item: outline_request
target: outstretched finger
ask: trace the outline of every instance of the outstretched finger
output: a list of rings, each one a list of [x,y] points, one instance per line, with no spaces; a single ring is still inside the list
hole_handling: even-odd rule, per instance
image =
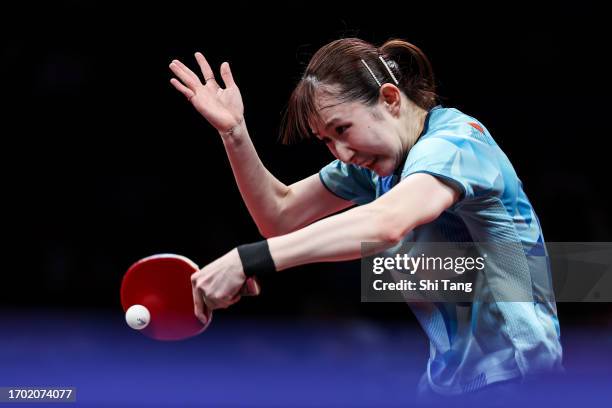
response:
[[[200,79],[197,74],[192,71],[192,70],[179,60],[175,60],[172,62],[176,62],[184,72],[185,72],[191,77],[195,80],[194,81],[200,82]]]
[[[195,55],[196,61],[197,61],[203,75],[204,79],[207,83],[210,81],[215,81],[216,84],[216,82],[213,70],[211,68],[203,54],[199,52],[196,52]]]
[[[229,88],[235,86],[235,84],[231,70],[228,62],[224,62],[221,66],[221,75],[223,79],[226,88]]]
[[[171,84],[189,100],[194,96],[195,96],[195,93],[190,89],[182,84],[181,82],[174,78],[173,77],[170,81]]]
[[[195,90],[198,85],[201,84],[198,78],[192,76],[196,74],[191,73],[191,75],[187,72],[181,67],[182,64],[178,60],[174,60],[169,66],[172,72],[188,87],[192,90]]]

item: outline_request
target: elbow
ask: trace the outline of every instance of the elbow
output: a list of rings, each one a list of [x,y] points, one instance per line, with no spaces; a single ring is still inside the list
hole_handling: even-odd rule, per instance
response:
[[[399,244],[403,240],[406,235],[419,226],[435,220],[441,213],[437,211],[417,211],[407,214],[399,213],[391,208],[382,206],[377,209],[376,214],[377,233],[380,241],[393,246]]]
[[[419,226],[433,222],[446,210],[458,200],[459,194],[456,190],[436,180],[433,176],[427,175],[414,175],[411,179],[401,183],[400,189],[372,203],[379,227],[380,240],[392,244],[396,244],[402,241],[405,236]],[[405,189],[411,189],[410,193],[406,193]]]
[[[280,215],[272,222],[265,225],[261,224],[257,224],[259,233],[266,239],[286,234],[292,231],[280,221],[284,218]]]
[[[378,219],[380,241],[392,245],[396,245],[400,243],[406,235],[419,226],[433,221],[438,218],[442,211],[429,211],[410,215],[412,216],[403,217],[394,215],[392,211],[383,211],[380,212]]]
[[[401,242],[403,238],[409,231],[408,231],[396,222],[398,220],[387,211],[382,210],[377,212],[375,219],[377,241],[393,246]]]
[[[258,229],[259,233],[263,238],[268,239],[274,237],[275,235],[268,230],[267,229],[259,228]]]
[[[391,227],[389,228],[382,228],[379,235],[379,241],[389,245],[394,246],[401,242],[405,235],[395,228]]]
[[[283,204],[288,191],[287,189],[282,195],[275,207],[275,211],[265,218],[265,222],[257,223],[259,233],[266,239],[286,234],[293,230],[285,224],[292,218],[286,214],[286,209]]]
[[[258,230],[261,236],[267,239],[277,236],[282,235],[282,233],[277,229],[266,226],[258,226]]]

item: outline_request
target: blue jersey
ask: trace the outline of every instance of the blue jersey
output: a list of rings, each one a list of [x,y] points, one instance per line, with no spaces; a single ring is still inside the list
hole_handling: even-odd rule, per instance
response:
[[[550,268],[545,268],[545,276],[535,276],[529,266],[528,253],[545,250],[541,226],[511,163],[484,126],[477,120],[455,109],[438,106],[430,111],[418,141],[410,150],[404,162],[393,175],[381,177],[368,169],[334,160],[320,171],[321,182],[334,194],[361,205],[375,200],[411,174],[428,173],[455,187],[461,194],[459,201],[444,212],[434,221],[414,229],[402,241],[411,242],[517,242],[521,249],[509,248],[501,252],[503,268],[493,268],[479,288],[479,297],[499,299],[505,287],[514,282],[525,282],[533,288],[534,302],[472,302],[468,303],[434,302],[411,303],[410,306],[430,340],[430,357],[421,384],[441,394],[458,394],[478,389],[492,383],[542,372],[560,370],[562,353],[556,307],[550,283]]]

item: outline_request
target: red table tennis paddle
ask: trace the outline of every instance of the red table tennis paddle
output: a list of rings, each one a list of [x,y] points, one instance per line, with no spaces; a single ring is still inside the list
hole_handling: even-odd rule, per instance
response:
[[[143,334],[158,340],[179,340],[188,338],[201,333],[207,328],[212,319],[212,311],[206,310],[207,321],[205,325],[195,316],[191,280],[191,275],[200,269],[195,263],[183,256],[172,254],[159,254],[142,259],[133,264],[124,275],[121,286],[121,301],[128,323],[132,328],[139,329]],[[241,289],[241,294],[251,296],[259,294],[260,290],[258,282],[250,277]]]

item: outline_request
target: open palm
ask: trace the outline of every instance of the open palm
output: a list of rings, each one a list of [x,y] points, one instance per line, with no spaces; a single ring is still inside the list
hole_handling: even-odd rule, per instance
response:
[[[178,77],[170,80],[171,84],[187,98],[197,110],[205,117],[208,122],[220,132],[228,132],[243,121],[244,107],[239,89],[235,83],[228,63],[224,62],[220,69],[225,88],[220,87],[215,79],[213,71],[203,55],[198,52],[194,54],[204,77],[204,84],[199,77],[179,60],[173,60],[170,65],[170,70]]]

